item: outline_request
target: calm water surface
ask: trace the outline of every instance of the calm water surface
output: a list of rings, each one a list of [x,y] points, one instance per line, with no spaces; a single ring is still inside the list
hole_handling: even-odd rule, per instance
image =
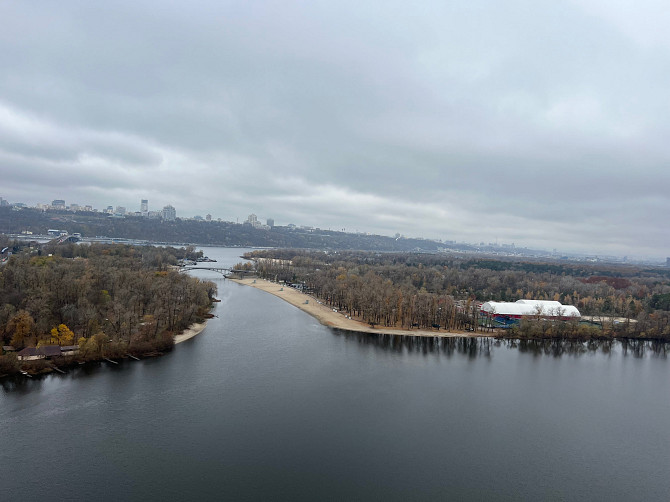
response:
[[[161,358],[112,366],[105,363],[38,380],[4,381],[0,393],[0,462],[2,477],[0,500],[189,500],[445,500],[668,500],[670,496],[670,363],[661,347],[510,344],[481,339],[428,340],[383,336],[353,335],[330,330],[297,309],[268,294],[219,279],[217,273],[200,271],[198,277],[218,280],[221,300],[205,331]],[[205,247],[205,253],[227,266],[236,263],[241,250]]]

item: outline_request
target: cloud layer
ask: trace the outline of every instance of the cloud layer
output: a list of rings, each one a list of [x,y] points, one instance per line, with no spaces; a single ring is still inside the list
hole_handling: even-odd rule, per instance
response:
[[[512,242],[522,245],[616,254],[665,256],[670,243],[665,221],[670,206],[668,161],[670,46],[667,9],[658,1],[638,2],[633,11],[627,5],[601,1],[536,3],[527,1],[407,2],[132,2],[94,3],[65,0],[61,2],[3,2],[0,7],[0,195],[12,201],[45,202],[57,197],[81,204],[139,206],[139,198],[148,198],[153,209],[171,202],[181,215],[210,214],[233,221],[252,212],[285,223],[455,240]]]

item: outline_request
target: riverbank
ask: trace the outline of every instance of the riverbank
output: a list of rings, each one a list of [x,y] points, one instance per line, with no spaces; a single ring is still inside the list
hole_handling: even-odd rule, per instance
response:
[[[37,376],[55,372],[53,371],[61,372],[65,369],[76,366],[85,362],[103,362],[101,361],[115,362],[114,360],[131,358],[136,359],[139,357],[152,357],[165,354],[161,349],[144,353],[136,353],[132,354],[125,352],[114,354],[109,354],[108,357],[100,357],[96,359],[85,360],[81,360],[76,356],[71,356],[59,357],[55,360],[47,360],[43,359],[25,362],[21,361],[16,361],[8,368],[12,371],[0,373],[0,380],[3,378],[17,375],[22,372],[27,376]],[[207,320],[200,323],[194,323],[173,338],[175,345],[190,339],[201,333],[207,325]],[[5,364],[0,364],[0,369],[7,369]],[[5,362],[0,359],[0,363]]]
[[[425,337],[488,337],[494,335],[480,332],[431,330],[413,330],[384,327],[373,328],[366,323],[346,317],[344,313],[339,312],[321,303],[317,299],[298,290],[259,278],[250,279],[228,279],[239,284],[253,287],[274,295],[297,307],[315,318],[323,325],[335,328],[354,332],[410,336]]]
[[[179,334],[174,336],[174,341],[175,345],[183,342],[192,338],[202,332],[205,328],[207,324],[207,321],[204,321],[200,323],[195,323],[190,326]]]

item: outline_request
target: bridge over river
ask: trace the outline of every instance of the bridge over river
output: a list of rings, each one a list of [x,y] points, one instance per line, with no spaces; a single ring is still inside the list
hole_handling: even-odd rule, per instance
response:
[[[234,270],[228,268],[212,266],[183,266],[179,268],[180,272],[196,270],[207,270],[216,272],[220,273],[226,277]]]
[[[217,272],[222,274],[226,278],[236,274],[239,277],[247,276],[251,274],[255,274],[257,272],[246,270],[240,269],[236,269],[213,266],[183,266],[179,268],[179,272],[198,270],[205,270]]]

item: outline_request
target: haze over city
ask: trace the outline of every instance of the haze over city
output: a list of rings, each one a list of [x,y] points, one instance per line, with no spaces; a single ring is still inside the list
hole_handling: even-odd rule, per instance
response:
[[[218,2],[85,4],[67,1],[0,3],[0,196],[32,205],[58,198],[103,209],[113,203],[137,212],[140,199],[148,199],[156,210],[172,203],[182,216],[206,215],[233,221],[254,213],[284,223],[472,242],[514,242],[518,245],[620,255],[666,257],[670,244],[665,222],[669,207],[667,82],[670,76],[670,14],[661,2],[614,3],[601,1],[422,3],[378,2],[343,2],[304,4],[293,2],[222,3]]]

